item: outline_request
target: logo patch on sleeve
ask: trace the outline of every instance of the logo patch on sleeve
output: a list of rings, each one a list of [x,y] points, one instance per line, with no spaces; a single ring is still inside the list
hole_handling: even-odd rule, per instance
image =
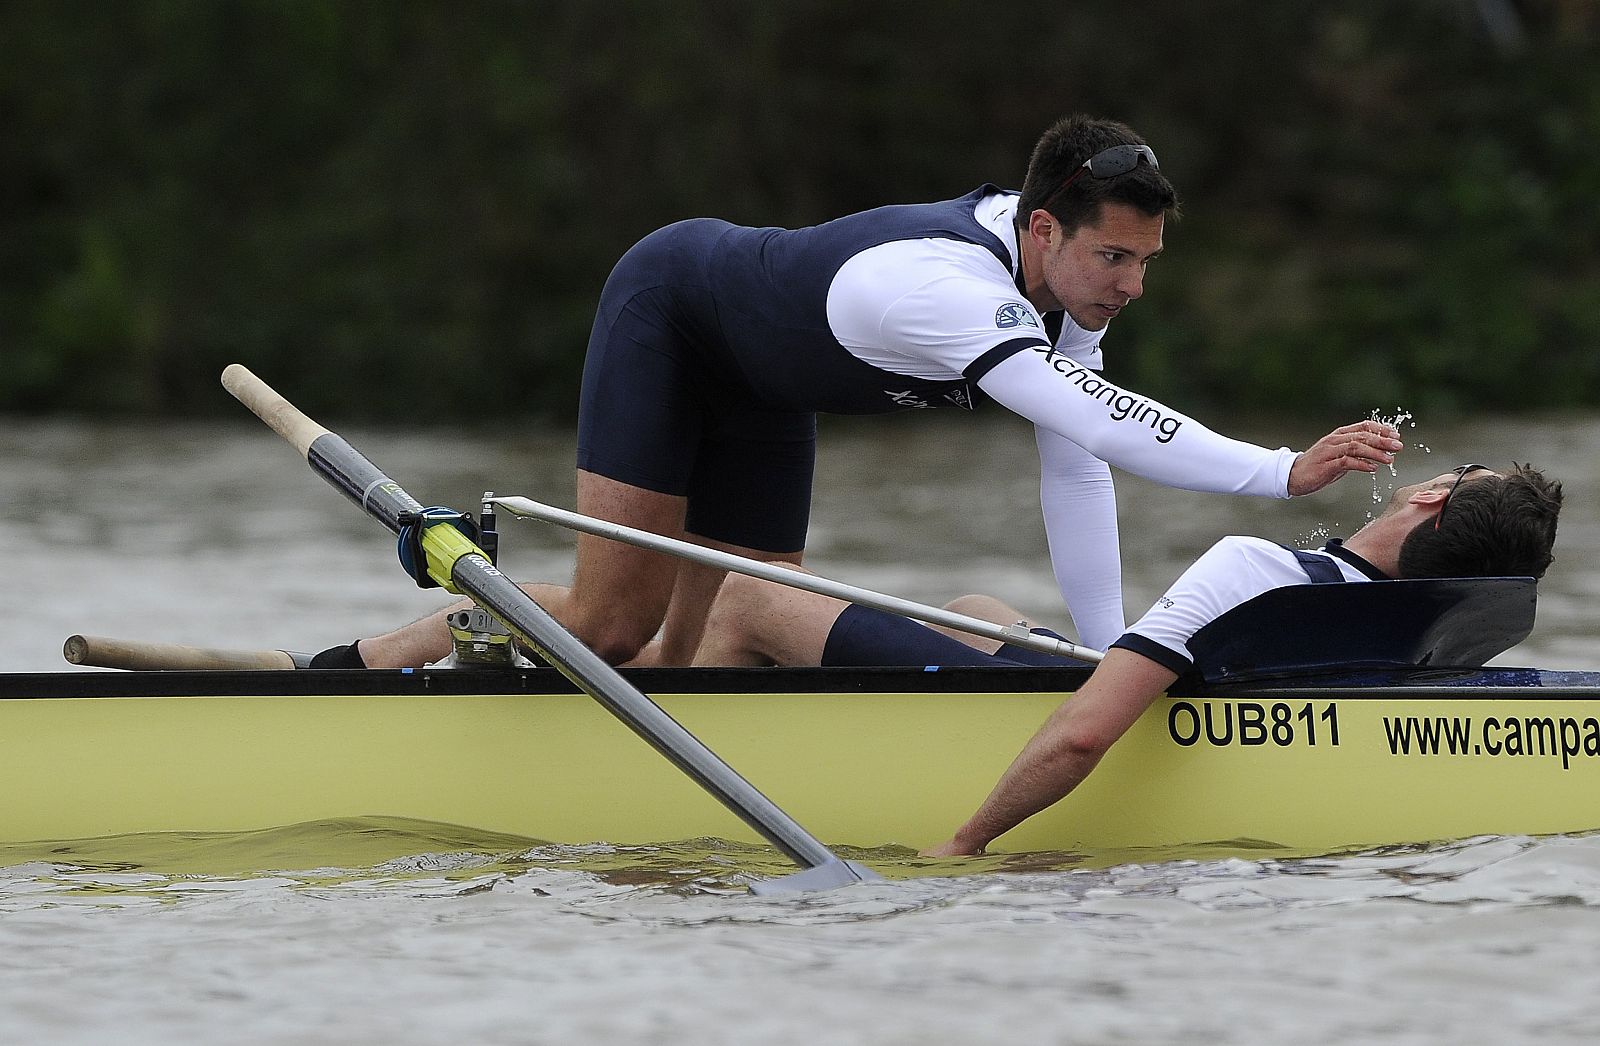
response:
[[[995,326],[1000,329],[1005,329],[1023,326],[1038,328],[1039,324],[1031,310],[1021,303],[1011,302],[1003,305],[998,309],[995,318]]]

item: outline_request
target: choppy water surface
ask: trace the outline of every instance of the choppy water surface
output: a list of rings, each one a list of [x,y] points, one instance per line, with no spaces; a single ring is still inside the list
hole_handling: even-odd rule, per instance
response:
[[[1589,1042],[1600,1019],[1600,837],[1496,837],[1321,858],[1207,853],[1075,854],[928,863],[906,848],[849,853],[890,875],[889,882],[807,897],[752,898],[748,878],[785,870],[773,853],[702,839],[647,847],[563,846],[423,824],[367,819],[228,836],[154,837],[68,844],[49,854],[0,850],[0,1041],[921,1043],[926,1042]],[[247,426],[111,426],[0,420],[0,554],[9,567],[0,670],[61,671],[60,641],[73,632],[228,646],[315,649],[425,613],[438,603],[397,572],[387,536],[321,483],[274,436]],[[830,576],[933,602],[970,590],[998,592],[1040,617],[1057,617],[1035,504],[1036,468],[1027,431],[1005,422],[916,418],[830,426],[824,434],[810,561]],[[1461,460],[1532,460],[1568,481],[1569,502],[1534,636],[1499,662],[1600,669],[1594,611],[1600,591],[1600,422],[1566,418],[1415,430],[1397,482],[1433,476]],[[1291,542],[1356,529],[1394,482],[1349,478],[1327,494],[1286,504],[1171,492],[1119,478],[1130,612],[1136,613],[1217,535],[1244,531]],[[570,504],[568,433],[344,433],[425,501],[471,506],[485,487]],[[562,577],[570,570],[568,538],[534,523],[507,524],[505,568],[518,577]],[[1256,439],[1302,445],[1318,434],[1259,427]]]
[[[358,869],[267,870],[251,876],[186,876],[57,862],[0,869],[0,930],[6,973],[0,992],[0,1039],[98,1042],[113,1027],[121,1041],[376,1042],[710,1042],[714,1043],[1592,1041],[1600,916],[1600,838],[1491,838],[1320,859],[1159,858],[1109,867],[941,875],[899,850],[851,854],[907,879],[800,897],[751,898],[741,867],[775,871],[769,856],[702,843],[632,848],[534,846],[511,852],[416,834],[422,853]]]

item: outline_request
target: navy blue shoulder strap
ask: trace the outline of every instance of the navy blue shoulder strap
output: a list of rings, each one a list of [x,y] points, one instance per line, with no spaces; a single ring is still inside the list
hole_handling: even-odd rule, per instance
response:
[[[1293,554],[1307,574],[1311,583],[1317,584],[1345,582],[1345,577],[1336,563],[1328,556],[1292,548],[1284,544],[1285,549]]]

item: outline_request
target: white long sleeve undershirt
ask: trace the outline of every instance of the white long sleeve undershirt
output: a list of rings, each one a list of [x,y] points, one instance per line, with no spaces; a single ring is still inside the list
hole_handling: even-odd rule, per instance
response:
[[[1285,447],[1274,451],[1223,436],[1158,402],[1119,389],[1067,357],[1042,347],[1020,351],[994,368],[978,382],[986,395],[1035,423],[1041,464],[1041,505],[1054,574],[1082,642],[1103,651],[1125,628],[1115,499],[1110,464],[1172,487],[1211,492],[1287,498],[1288,473],[1297,455]]]
[[[1102,651],[1125,632],[1116,502],[1110,466],[1070,440],[1043,427],[1035,427],[1041,465],[1040,497],[1053,571],[1081,642]]]
[[[1018,351],[985,374],[977,383],[987,396],[1035,424],[1063,436],[1108,464],[1167,486],[1196,491],[1287,498],[1289,471],[1297,455],[1287,448],[1268,449],[1220,435],[1173,409],[1115,386],[1068,357],[1043,345]]]

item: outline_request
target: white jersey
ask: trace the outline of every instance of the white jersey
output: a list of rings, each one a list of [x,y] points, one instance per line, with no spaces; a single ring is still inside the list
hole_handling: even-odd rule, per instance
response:
[[[1293,551],[1270,541],[1252,537],[1231,536],[1221,539],[1191,565],[1143,617],[1112,645],[1136,652],[1180,674],[1194,665],[1188,644],[1199,630],[1233,608],[1265,592],[1281,587],[1309,583],[1307,573]],[[1321,550],[1348,582],[1386,579],[1377,569],[1333,539]]]
[[[1287,498],[1289,472],[1296,455],[1287,448],[1271,450],[1225,437],[1165,405],[1100,378],[1102,331],[1085,331],[1062,312],[1041,317],[1019,289],[1016,193],[992,192],[977,199],[972,217],[1010,253],[1009,269],[992,250],[978,243],[944,237],[896,239],[859,251],[839,268],[827,291],[827,320],[835,338],[852,356],[880,370],[926,381],[972,380],[984,394],[1036,424],[1041,467],[1041,504],[1056,577],[1083,643],[1103,650],[1124,630],[1115,500],[1108,464],[1172,487],[1211,492]]]

